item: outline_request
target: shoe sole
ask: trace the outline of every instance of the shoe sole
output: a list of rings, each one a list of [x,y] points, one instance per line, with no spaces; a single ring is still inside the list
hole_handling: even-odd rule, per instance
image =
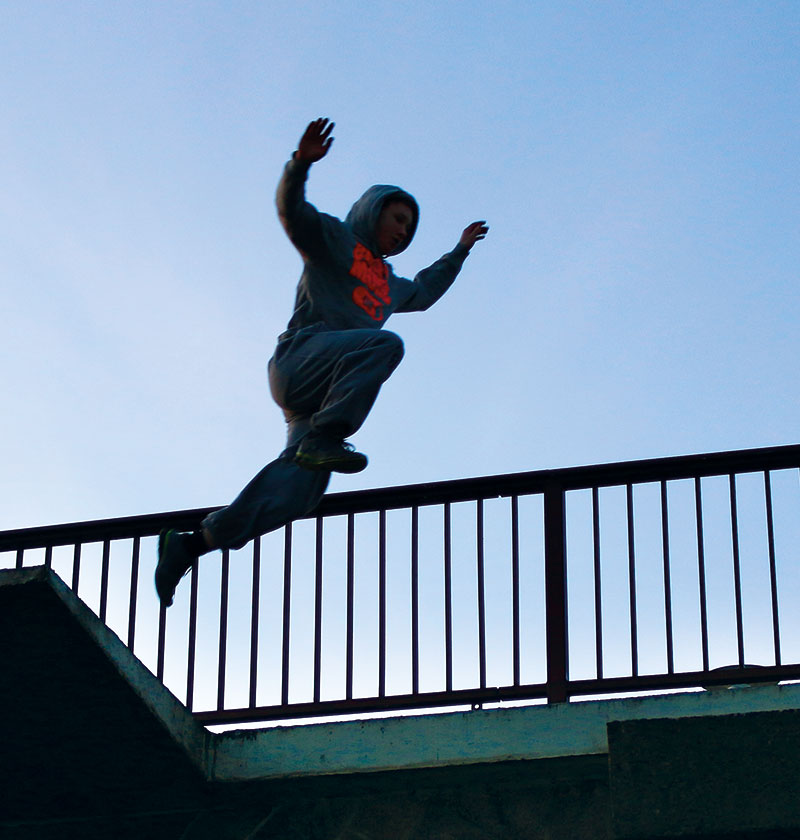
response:
[[[324,461],[312,458],[299,453],[295,455],[294,462],[303,468],[314,471],[319,471],[336,472],[348,474],[356,473],[364,470],[367,465],[367,460],[365,456],[363,460],[357,459],[332,459]]]

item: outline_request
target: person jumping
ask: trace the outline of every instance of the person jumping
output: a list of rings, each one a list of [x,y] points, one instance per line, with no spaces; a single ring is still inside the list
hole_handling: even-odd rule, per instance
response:
[[[276,200],[280,222],[304,261],[294,311],[268,365],[271,395],[283,411],[289,432],[286,447],[277,459],[263,468],[230,505],[208,515],[195,532],[162,531],[159,538],[155,585],[162,606],[171,606],[177,584],[201,555],[215,549],[238,549],[253,539],[312,512],[324,494],[331,472],[356,473],[367,467],[367,457],[345,440],[362,426],[382,386],[400,362],[405,351],[400,336],[381,328],[392,313],[426,310],[444,294],[455,279],[472,247],[489,232],[485,221],[472,222],[464,230],[455,248],[416,275],[413,281],[396,276],[385,258],[399,254],[409,246],[417,228],[420,212],[415,198],[397,186],[373,185],[355,202],[344,221],[317,210],[304,196],[309,167],[326,156],[331,148],[334,124],[324,117],[309,123],[278,185]]]

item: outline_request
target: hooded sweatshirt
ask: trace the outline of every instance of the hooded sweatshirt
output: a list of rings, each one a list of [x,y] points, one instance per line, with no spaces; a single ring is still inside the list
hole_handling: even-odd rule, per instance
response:
[[[460,244],[415,276],[413,281],[397,276],[381,255],[376,240],[376,230],[381,210],[388,201],[403,201],[413,210],[413,219],[409,235],[388,256],[399,254],[408,247],[416,231],[419,215],[418,203],[411,195],[398,187],[389,185],[373,185],[355,202],[344,221],[319,211],[305,199],[305,186],[310,164],[292,158],[286,166],[278,187],[276,199],[279,217],[290,239],[303,257],[304,267],[298,286],[294,311],[284,336],[304,327],[320,324],[331,330],[366,328],[379,329],[393,312],[421,311],[427,309],[441,297],[456,278],[470,250]]]

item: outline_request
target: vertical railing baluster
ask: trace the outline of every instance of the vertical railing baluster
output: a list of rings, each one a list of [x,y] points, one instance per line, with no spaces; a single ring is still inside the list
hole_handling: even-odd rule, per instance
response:
[[[765,500],[767,524],[770,574],[770,581],[774,652],[775,664],[779,666],[782,662],[780,636],[779,607],[777,585],[777,575],[775,549],[773,512],[771,485],[771,479],[769,471],[764,471]]]
[[[80,573],[81,559],[81,543],[76,543],[74,547],[73,559],[72,580],[71,589],[76,595],[78,594]]]
[[[419,691],[419,520],[418,506],[413,506],[411,512],[411,624],[412,658],[412,693],[416,695]]]
[[[703,671],[709,671],[709,648],[707,602],[704,542],[703,511],[701,481],[700,477],[695,477],[694,481],[695,493],[695,508],[698,564],[698,577],[700,608],[701,634],[701,644],[703,667]]]
[[[110,540],[106,539],[103,543],[101,573],[100,594],[99,617],[102,622],[106,622],[108,596],[109,574],[110,548]]]
[[[317,516],[315,523],[315,586],[314,609],[314,651],[313,692],[314,702],[319,702],[321,695],[321,666],[322,644],[322,617],[323,593],[323,517]]]
[[[485,603],[484,560],[484,517],[483,500],[478,498],[476,512],[477,576],[478,622],[479,650],[479,683],[481,688],[486,688],[486,636]]]
[[[743,622],[741,581],[740,558],[738,527],[738,512],[735,475],[730,473],[729,480],[730,510],[731,514],[731,532],[733,563],[736,624],[738,656],[738,665],[743,668],[745,662],[744,653]]]
[[[664,595],[665,626],[668,674],[674,673],[674,654],[671,586],[670,550],[667,483],[661,480],[661,512]]]
[[[453,679],[452,621],[452,574],[451,535],[451,504],[447,501],[444,505],[444,572],[445,626],[445,682],[447,692],[452,691]]]
[[[194,692],[196,677],[198,608],[199,598],[199,564],[207,562],[200,557],[195,560],[190,573],[190,597],[189,620],[189,634],[188,639],[186,705],[191,711],[194,707]]]
[[[521,681],[520,621],[520,562],[519,539],[519,513],[518,496],[511,496],[512,540],[512,619],[513,649],[512,653],[513,661],[513,676],[514,686],[519,686]]]
[[[564,491],[560,485],[549,483],[544,492],[545,567],[546,637],[547,661],[547,699],[549,703],[567,701],[568,660],[567,595],[566,558],[566,531]]]
[[[140,546],[141,538],[138,536],[133,539],[130,583],[128,621],[128,629],[127,646],[134,653],[135,643],[136,619],[138,601],[138,584],[140,552]]]
[[[386,510],[380,510],[379,516],[379,653],[378,697],[384,698],[386,689],[386,647],[387,643],[386,634],[387,611],[386,548]]]
[[[284,558],[283,603],[282,654],[281,683],[281,705],[288,705],[289,687],[290,646],[291,590],[292,534],[292,523],[285,525]]]
[[[157,649],[157,668],[156,673],[159,680],[164,681],[165,659],[166,632],[167,614],[167,608],[162,602],[159,609],[159,619]]]
[[[249,703],[251,708],[256,706],[258,675],[259,633],[260,588],[261,554],[261,537],[256,537],[253,542],[253,566],[251,600],[250,664],[249,695]]]
[[[601,569],[600,529],[599,508],[599,492],[597,487],[592,487],[592,522],[594,597],[595,629],[595,646],[596,674],[598,679],[603,679],[604,671],[603,640],[602,582]]]
[[[346,623],[346,699],[352,699],[353,693],[353,668],[354,662],[353,658],[354,632],[354,514],[349,513],[347,523],[347,564]]]
[[[24,549],[20,548],[16,550],[15,564],[15,568],[19,569],[23,568],[24,556]]]
[[[48,570],[52,568],[52,563],[53,545],[47,545],[45,551],[45,566]]]
[[[634,523],[633,486],[629,482],[626,486],[626,508],[628,551],[629,606],[630,618],[630,639],[632,676],[638,676],[638,622],[636,596],[635,538]]]
[[[220,619],[219,649],[218,656],[218,676],[217,709],[222,710],[224,706],[226,671],[227,631],[229,584],[229,567],[230,561],[228,549],[223,549],[222,553],[221,574]]]

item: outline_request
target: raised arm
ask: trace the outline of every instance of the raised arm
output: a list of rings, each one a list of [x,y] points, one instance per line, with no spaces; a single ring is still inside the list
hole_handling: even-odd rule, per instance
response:
[[[467,256],[475,243],[485,238],[489,229],[485,221],[476,221],[467,226],[462,233],[458,243],[454,249],[417,274],[413,282],[414,290],[408,300],[397,309],[398,312],[420,311],[429,308],[446,292],[460,271]]]
[[[277,189],[276,201],[279,218],[292,243],[303,253],[311,255],[322,246],[321,220],[319,211],[305,199],[305,186],[310,166],[325,157],[329,150],[333,141],[331,134],[334,124],[326,118],[320,118],[311,122],[305,130],[291,159],[285,168]]]

